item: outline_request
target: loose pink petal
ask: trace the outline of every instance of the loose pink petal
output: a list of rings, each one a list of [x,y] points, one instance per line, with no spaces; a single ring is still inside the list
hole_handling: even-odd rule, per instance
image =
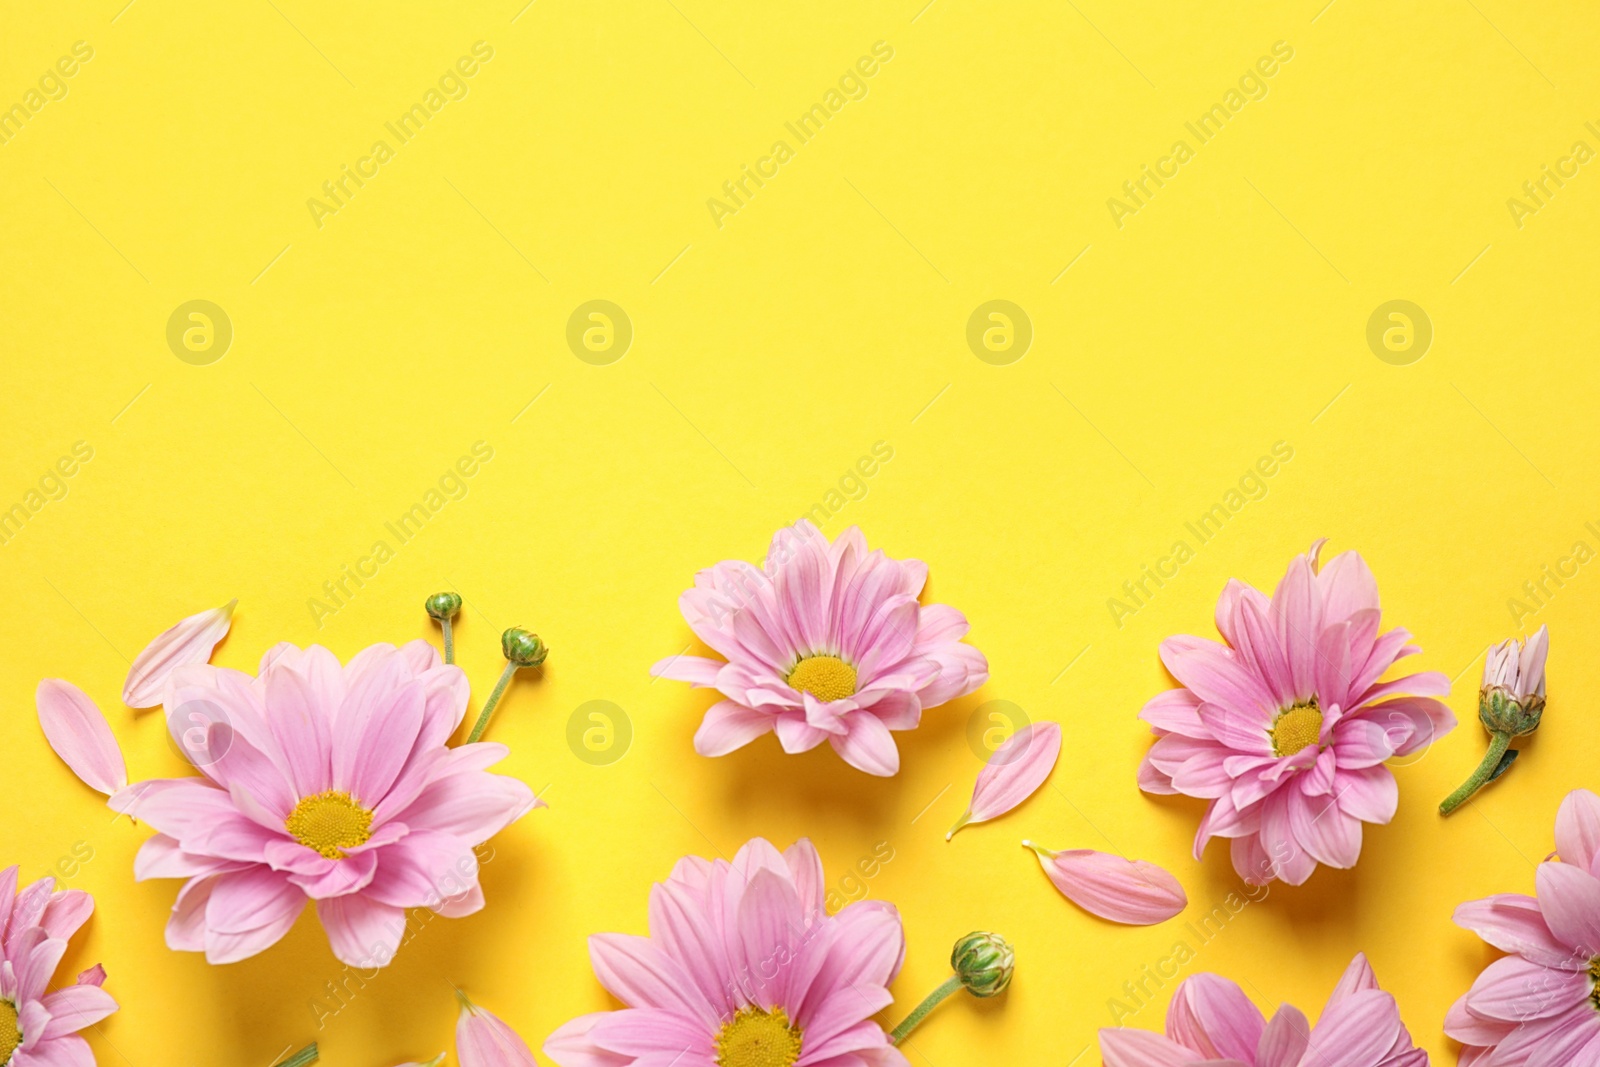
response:
[[[124,758],[103,715],[89,697],[71,683],[58,679],[44,679],[38,686],[36,700],[40,723],[51,747],[85,784],[108,796],[128,785]]]
[[[1136,925],[1151,925],[1174,917],[1187,906],[1187,895],[1174,876],[1159,866],[1140,860],[1131,861],[1116,855],[1087,849],[1054,852],[1024,840],[1023,845],[1036,851],[1045,871],[1060,892],[1089,912],[1115,922]]]
[[[501,1020],[489,1012],[473,1004],[465,1003],[457,1025],[457,1055],[462,1067],[535,1067],[534,1057],[526,1043]]]
[[[148,708],[162,703],[168,681],[173,671],[182,666],[207,663],[216,645],[228,634],[232,614],[237,603],[236,599],[221,607],[198,613],[181,621],[158,636],[137,656],[128,674],[123,691],[123,702],[134,708]]]
[[[947,841],[964,826],[985,822],[1005,814],[1018,806],[1042,786],[1056,764],[1061,748],[1061,728],[1056,722],[1029,723],[992,752],[978,777],[969,808],[947,833]]]

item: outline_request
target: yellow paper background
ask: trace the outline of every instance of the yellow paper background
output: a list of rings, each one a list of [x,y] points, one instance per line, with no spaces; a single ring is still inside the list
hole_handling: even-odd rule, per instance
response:
[[[1581,566],[1538,612],[1517,617],[1507,601],[1598,534],[1594,285],[1600,185],[1591,162],[1519,226],[1505,202],[1582,140],[1600,149],[1595,12],[1579,3],[1185,4],[898,2],[741,5],[703,0],[365,5],[104,0],[8,9],[0,39],[0,104],[19,99],[79,40],[95,53],[0,151],[4,197],[0,508],[19,502],[78,440],[95,454],[0,550],[7,639],[0,647],[0,859],[36,878],[86,846],[67,884],[94,892],[99,910],[65,965],[103,961],[122,1010],[91,1037],[100,1064],[261,1064],[316,1038],[328,1063],[386,1066],[452,1045],[454,983],[509,1020],[535,1045],[570,1016],[611,1006],[586,963],[587,933],[644,930],[647,889],[683,853],[730,855],[750,836],[815,839],[835,883],[883,842],[895,855],[863,888],[901,908],[910,946],[890,1024],[944,976],[955,936],[991,928],[1016,941],[1019,977],[998,1002],[951,1001],[913,1039],[913,1064],[1093,1062],[1110,1000],[1188,939],[1197,969],[1232,975],[1265,1007],[1292,1001],[1313,1015],[1353,952],[1365,949],[1421,1045],[1452,1063],[1441,1017],[1493,954],[1449,920],[1458,901],[1530,887],[1563,793],[1593,784],[1597,564]],[[499,629],[535,627],[554,649],[542,678],[518,680],[490,734],[549,805],[497,839],[479,916],[428,924],[390,967],[319,1028],[315,1000],[341,971],[310,915],[270,953],[228,968],[165,949],[161,933],[177,882],[132,883],[131,856],[149,830],[112,817],[50,754],[33,717],[38,679],[69,677],[101,702],[138,778],[182,773],[158,712],[134,715],[117,699],[129,658],[174,619],[239,596],[242,607],[216,662],[249,670],[273,642],[324,643],[346,658],[369,643],[434,635],[420,601],[442,587],[468,598],[458,640],[479,703],[499,668]],[[1403,768],[1395,823],[1367,830],[1360,866],[1273,891],[1201,947],[1187,928],[1238,888],[1223,847],[1189,858],[1198,802],[1142,797],[1133,776],[1149,738],[1134,713],[1169,682],[1155,651],[1169,633],[1211,634],[1214,597],[1229,575],[1269,587],[1316,536],[1368,556],[1391,624],[1408,626],[1427,652],[1412,663],[1453,676],[1461,729]],[[861,523],[874,547],[930,563],[929,597],[963,609],[993,670],[990,683],[901,736],[902,774],[872,780],[821,751],[785,758],[771,738],[715,762],[695,756],[690,737],[711,695],[646,677],[647,665],[690,644],[675,598],[701,566],[761,555],[773,530],[819,503],[878,441],[894,451],[823,529]],[[1484,751],[1473,702],[1484,645],[1545,622],[1554,632],[1548,720],[1508,778],[1448,822],[1433,811]],[[980,766],[966,741],[969,718],[990,699],[1063,723],[1067,748],[1050,786],[1005,821],[942,841]],[[1117,849],[1177,872],[1192,900],[1183,919],[1146,930],[1102,924],[1056,895],[1018,839]],[[881,40],[894,57],[720,229],[705,204]],[[306,205],[479,40],[494,57],[320,229]],[[1294,57],[1120,229],[1105,205],[1281,40]],[[480,440],[494,456],[338,613],[317,620],[307,605]],[[1367,317],[1391,298],[1426,308],[1436,336],[1420,363],[1389,366],[1366,347]],[[996,297],[1025,308],[1036,336],[1020,362],[992,367],[966,347],[967,316]],[[568,314],[596,297],[626,308],[635,338],[620,362],[593,367],[567,349]],[[193,298],[224,307],[236,334],[220,362],[192,367],[167,349],[167,318]],[[620,762],[591,766],[568,749],[568,717],[592,699],[624,708],[635,736]],[[1208,545],[1184,531],[1279,441],[1294,454]],[[1184,538],[1198,551],[1137,613],[1115,623],[1106,601]],[[1159,1029],[1173,981],[1131,1023]]]

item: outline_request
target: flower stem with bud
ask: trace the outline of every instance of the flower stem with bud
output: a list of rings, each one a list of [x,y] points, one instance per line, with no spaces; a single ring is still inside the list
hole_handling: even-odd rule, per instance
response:
[[[890,1045],[899,1046],[933,1009],[963,987],[975,997],[984,998],[996,996],[1009,986],[1014,972],[1014,953],[1008,942],[993,933],[974,932],[958,940],[952,952],[951,965],[956,973],[942,983],[919,1004],[889,1035]]]
[[[1491,734],[1491,743],[1488,751],[1479,766],[1463,784],[1440,804],[1440,815],[1449,815],[1469,799],[1480,789],[1502,773],[1516,757],[1517,753],[1508,749],[1512,737],[1508,734],[1498,732]]]
[[[425,609],[430,617],[440,622],[442,630],[444,649],[444,663],[454,664],[453,618],[458,614],[462,604],[462,598],[454,592],[441,592],[428,597],[425,603]]]
[[[1486,655],[1482,685],[1479,696],[1479,719],[1491,738],[1490,749],[1467,781],[1441,803],[1439,809],[1442,816],[1451,814],[1484,786],[1503,775],[1518,756],[1518,751],[1509,748],[1512,739],[1534,733],[1540,725],[1546,701],[1546,663],[1549,645],[1548,629],[1542,626],[1524,642],[1513,638],[1491,646]]]
[[[467,739],[467,743],[475,743],[481,739],[499,702],[517,671],[524,667],[537,667],[543,664],[548,654],[548,649],[537,635],[520,628],[513,627],[503,632],[502,639],[502,649],[507,660],[507,664],[484,706]]]

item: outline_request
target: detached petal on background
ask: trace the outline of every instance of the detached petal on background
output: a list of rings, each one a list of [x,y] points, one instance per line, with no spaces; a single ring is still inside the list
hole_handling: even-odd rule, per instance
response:
[[[135,659],[127,677],[122,695],[125,703],[134,708],[154,707],[162,702],[167,681],[173,671],[179,667],[207,663],[215,647],[229,631],[232,614],[238,602],[236,598],[226,605],[190,616],[156,637]]]
[[[124,759],[105,718],[91,699],[73,684],[59,679],[44,679],[38,686],[36,700],[40,724],[51,747],[84,783],[108,796],[128,785]]]
[[[1055,722],[1037,722],[1024,727],[993,752],[977,780],[969,808],[947,833],[947,842],[963,827],[994,819],[1014,809],[1041,787],[1052,771],[1058,759],[1061,746],[1061,727]]]
[[[1054,852],[1024,840],[1023,845],[1036,851],[1045,871],[1059,891],[1085,910],[1108,920],[1131,925],[1151,925],[1174,917],[1187,906],[1187,896],[1174,876],[1159,866],[1143,861],[1131,861],[1116,855],[1085,849]]]
[[[502,1021],[491,1013],[463,998],[463,1006],[457,1028],[457,1056],[461,1067],[536,1067],[536,1062],[527,1044]]]

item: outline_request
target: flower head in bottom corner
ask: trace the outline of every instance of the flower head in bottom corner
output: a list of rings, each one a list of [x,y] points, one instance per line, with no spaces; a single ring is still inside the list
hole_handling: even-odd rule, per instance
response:
[[[1357,954],[1334,989],[1314,1027],[1296,1007],[1285,1004],[1268,1021],[1235,982],[1210,973],[1197,974],[1181,983],[1168,1010],[1165,1035],[1137,1029],[1102,1029],[1099,1036],[1104,1067],[1178,1067],[1202,1062],[1217,1067],[1429,1067],[1428,1054],[1414,1046],[1392,995],[1380,989],[1365,955]]]
[[[1464,1044],[1461,1064],[1513,1064],[1519,1067],[1559,1067],[1600,1064],[1600,796],[1586,789],[1569,793],[1559,808],[1554,834],[1559,858],[1540,863],[1535,876],[1535,895],[1504,893],[1460,905],[1454,915],[1455,921],[1507,955],[1489,964],[1446,1014],[1444,1032]]]
[[[390,963],[404,933],[406,908],[425,907],[450,918],[471,914],[483,906],[475,848],[539,804],[527,784],[486,770],[508,754],[504,745],[485,743],[445,746],[461,722],[469,698],[465,675],[420,639],[405,646],[373,645],[342,666],[327,648],[278,645],[265,654],[257,677],[205,665],[180,667],[170,680],[168,720],[179,746],[202,773],[198,776],[133,783],[110,798],[110,806],[160,831],[142,846],[135,864],[136,878],[184,878],[165,936],[171,949],[205,952],[208,962],[229,963],[253,956],[280,940],[311,900],[339,960],[366,969]],[[185,731],[185,718],[205,724]]]
[[[82,972],[74,983],[48,991],[70,938],[81,928],[93,911],[93,899],[81,890],[53,891],[54,879],[46,877],[17,892],[18,868],[13,866],[0,871],[0,1019],[0,1065],[7,1067],[83,1067],[95,1062],[87,1043],[78,1033],[119,1010],[116,1001],[101,987],[106,973],[98,965]]]
[[[909,1067],[873,1016],[893,1001],[887,989],[900,970],[905,945],[898,911],[881,901],[858,901],[829,916],[824,906],[826,884],[820,858],[808,839],[782,852],[759,837],[742,847],[732,862],[686,857],[652,890],[649,903],[650,937],[603,933],[590,938],[591,960],[599,982],[627,1007],[578,1017],[549,1036],[543,1052],[561,1067],[622,1067],[673,1063],[680,1067]]]

